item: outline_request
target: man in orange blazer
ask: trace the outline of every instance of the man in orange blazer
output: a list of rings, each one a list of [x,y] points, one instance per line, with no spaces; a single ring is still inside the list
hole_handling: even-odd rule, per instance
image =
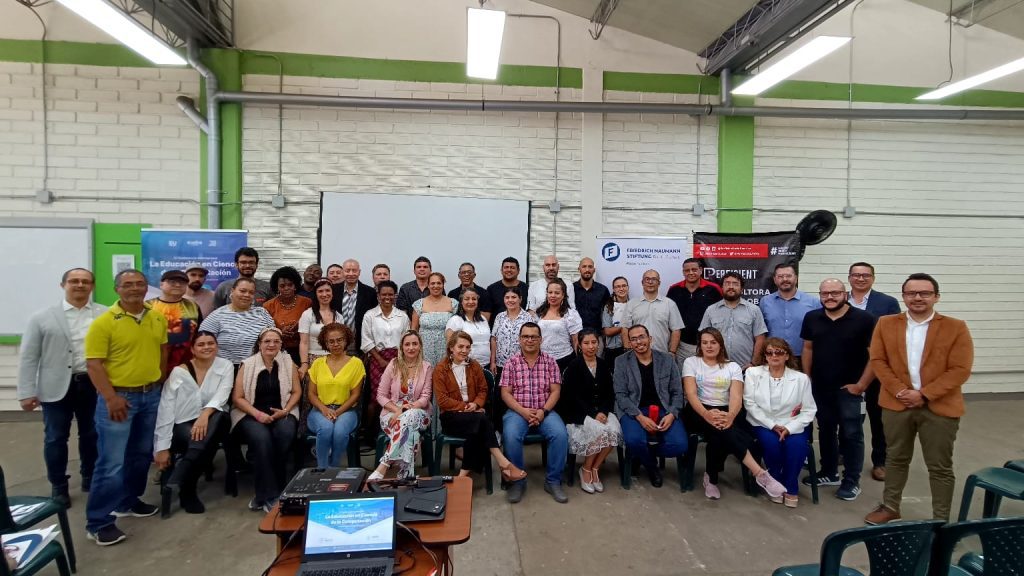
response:
[[[928,274],[914,273],[904,282],[901,293],[908,312],[879,318],[873,335],[870,352],[871,364],[881,384],[879,400],[887,443],[887,466],[882,503],[865,517],[865,523],[875,525],[900,520],[900,505],[913,454],[915,438],[919,436],[925,463],[928,469],[934,519],[948,521],[955,485],[952,454],[960,419],[965,410],[961,388],[971,374],[974,351],[970,333],[964,321],[939,314],[933,308],[940,298],[938,282]]]

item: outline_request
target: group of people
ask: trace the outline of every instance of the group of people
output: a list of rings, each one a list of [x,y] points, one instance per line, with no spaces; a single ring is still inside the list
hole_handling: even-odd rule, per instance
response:
[[[42,407],[45,425],[44,457],[54,497],[70,507],[67,467],[71,420],[78,420],[82,490],[88,493],[87,532],[100,546],[125,540],[115,521],[120,515],[151,516],[157,508],[141,501],[151,461],[166,471],[186,512],[203,513],[195,485],[220,443],[246,446],[256,485],[251,510],[270,510],[287,481],[286,464],[304,430],[314,437],[317,466],[340,466],[362,421],[366,439],[383,432],[388,444],[370,479],[413,476],[422,433],[431,426],[435,407],[441,432],[462,439],[460,476],[482,471],[493,457],[512,503],[521,501],[527,488],[523,444],[528,434],[539,434],[548,445],[544,488],[559,504],[569,501],[561,480],[569,452],[583,459],[578,475],[584,493],[602,493],[601,466],[616,445],[647,471],[652,487],[663,485],[657,459],[686,453],[693,433],[706,441],[705,496],[720,499],[719,475],[729,454],[736,456],[773,501],[795,508],[815,418],[822,462],[816,483],[839,486],[838,498],[855,500],[864,459],[863,406],[872,420],[872,477],[886,482],[884,503],[865,518],[870,524],[896,520],[916,436],[920,436],[931,481],[934,517],[948,518],[953,486],[952,451],[963,403],[960,389],[970,373],[974,350],[964,322],[935,313],[939,284],[927,274],[913,274],[903,283],[904,314],[894,298],[873,290],[874,267],[861,261],[849,267],[850,290],[836,277],[821,282],[817,296],[799,291],[796,264],[780,264],[773,273],[778,290],[755,304],[742,298],[743,276],[728,271],[718,285],[705,279],[701,260],[690,258],[682,266],[683,279],[662,295],[658,271],[644,271],[640,296],[630,299],[627,278],[615,277],[609,289],[596,281],[593,259],[581,259],[576,282],[564,282],[555,256],[544,258],[542,278],[526,285],[515,257],[501,261],[501,279],[484,288],[475,283],[476,268],[468,261],[458,268],[458,285],[445,292],[446,278],[423,256],[413,263],[414,279],[398,287],[384,263],[372,268],[373,287],[362,282],[360,264],[353,259],[327,267],[280,268],[266,281],[256,279],[259,254],[247,246],[235,254],[238,277],[206,290],[206,270],[200,266],[163,273],[158,297],[146,300],[147,280],[140,270],[121,270],[114,280],[119,300],[108,309],[90,300],[95,278],[87,269],[70,269],[61,280],[66,299],[32,317],[22,343],[18,395],[24,410]]]

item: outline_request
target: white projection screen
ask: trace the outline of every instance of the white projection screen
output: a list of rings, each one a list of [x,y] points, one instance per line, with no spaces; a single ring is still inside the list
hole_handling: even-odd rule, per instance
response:
[[[447,291],[458,285],[458,266],[464,262],[473,262],[477,273],[476,283],[484,287],[499,279],[501,261],[508,256],[516,257],[521,265],[521,279],[528,269],[530,201],[517,200],[368,193],[322,192],[321,197],[319,256],[323,267],[352,258],[359,260],[362,270],[361,281],[372,285],[371,268],[379,262],[391,267],[391,279],[400,285],[413,279],[413,262],[419,255],[431,259],[433,270],[445,274]]]

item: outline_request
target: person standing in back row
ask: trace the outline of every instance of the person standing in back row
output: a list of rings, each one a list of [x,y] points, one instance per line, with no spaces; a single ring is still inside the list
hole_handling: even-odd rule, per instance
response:
[[[489,320],[493,328],[498,314],[507,310],[505,300],[506,289],[514,288],[519,296],[519,304],[525,310],[528,297],[529,286],[518,279],[520,268],[519,262],[515,257],[509,256],[503,259],[500,270],[501,278],[487,287],[488,296],[492,306],[492,314]]]
[[[60,284],[65,294],[63,302],[34,314],[29,320],[21,341],[17,396],[23,410],[32,411],[41,406],[44,424],[44,458],[53,498],[66,507],[71,507],[67,476],[68,448],[72,419],[77,420],[81,483],[82,492],[89,492],[97,456],[97,441],[94,420],[97,396],[87,371],[84,344],[87,331],[94,320],[108,309],[90,300],[95,282],[93,273],[83,268],[74,268],[64,273]]]
[[[559,279],[560,264],[556,256],[551,255],[544,257],[543,264],[543,277],[538,279],[530,283],[526,304],[526,309],[532,311],[536,311],[538,307],[547,301],[547,288],[550,282]],[[574,291],[572,283],[567,283],[563,281],[566,285],[567,290],[565,296],[570,308],[575,309],[576,305]]]
[[[696,355],[699,342],[698,328],[708,307],[722,299],[722,290],[718,285],[703,279],[703,261],[698,258],[687,258],[682,264],[683,281],[671,286],[665,297],[674,302],[677,307],[684,325],[680,334],[680,342],[676,355],[676,361],[682,373],[682,365],[686,358]]]
[[[602,329],[602,315],[603,307],[611,297],[608,287],[594,280],[596,270],[594,262],[591,258],[585,257],[579,262],[578,271],[581,278],[572,284],[575,297],[575,308],[579,314],[584,328],[589,328],[601,334]]]
[[[848,302],[852,307],[866,311],[877,319],[882,316],[897,314],[901,311],[898,301],[892,296],[873,290],[875,275],[875,268],[867,262],[856,262],[850,266],[848,276],[850,287]],[[876,377],[865,391],[865,401],[871,432],[871,457],[872,466],[871,477],[877,481],[885,481],[886,449],[885,435],[881,417],[881,408],[878,401],[881,384]]]
[[[627,327],[641,324],[645,326],[650,337],[650,346],[655,350],[675,356],[680,342],[680,332],[685,326],[676,305],[659,294],[660,284],[660,275],[656,270],[650,269],[643,272],[642,279],[643,294],[638,298],[631,299],[626,305],[622,315],[622,325]],[[628,348],[632,348],[628,340],[623,343]]]
[[[237,250],[234,256],[236,268],[238,272],[238,278],[248,278],[254,282],[255,290],[252,305],[260,308],[265,301],[273,297],[269,281],[255,278],[259,263],[259,253],[254,249],[247,246]],[[231,295],[236,279],[222,281],[217,287],[214,293],[214,307],[219,308],[231,302]]]
[[[724,299],[708,307],[699,328],[713,327],[719,330],[724,338],[728,357],[745,370],[751,366],[760,364],[767,330],[761,311],[757,306],[741,297],[743,290],[743,279],[737,272],[728,272],[723,276],[722,283]]]
[[[798,289],[798,279],[796,263],[785,263],[775,266],[773,280],[778,290],[762,298],[759,304],[768,332],[767,337],[776,337],[785,339],[795,354],[802,354],[803,344],[800,333],[804,317],[808,312],[821,308],[821,302],[817,297]]]
[[[948,522],[955,484],[953,451],[960,419],[965,410],[961,388],[970,376],[974,358],[974,346],[966,322],[937,313],[934,308],[940,297],[938,282],[928,274],[914,273],[902,285],[902,296],[908,312],[879,318],[871,343],[871,364],[883,387],[879,398],[887,441],[887,468],[882,504],[865,517],[865,523],[875,525],[901,520],[900,506],[914,450],[915,438],[919,438],[924,461],[928,470],[933,518]]]
[[[396,306],[401,310],[405,312],[412,318],[413,310],[413,303],[430,295],[430,291],[428,287],[428,280],[432,272],[432,265],[429,259],[423,255],[414,260],[414,279],[404,284],[400,287],[396,302]]]

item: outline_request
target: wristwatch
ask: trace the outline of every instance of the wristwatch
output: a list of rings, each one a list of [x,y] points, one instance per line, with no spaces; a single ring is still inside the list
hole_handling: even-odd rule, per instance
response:
[[[550,410],[542,408],[542,409],[544,413],[545,417],[549,415],[550,414]]]

